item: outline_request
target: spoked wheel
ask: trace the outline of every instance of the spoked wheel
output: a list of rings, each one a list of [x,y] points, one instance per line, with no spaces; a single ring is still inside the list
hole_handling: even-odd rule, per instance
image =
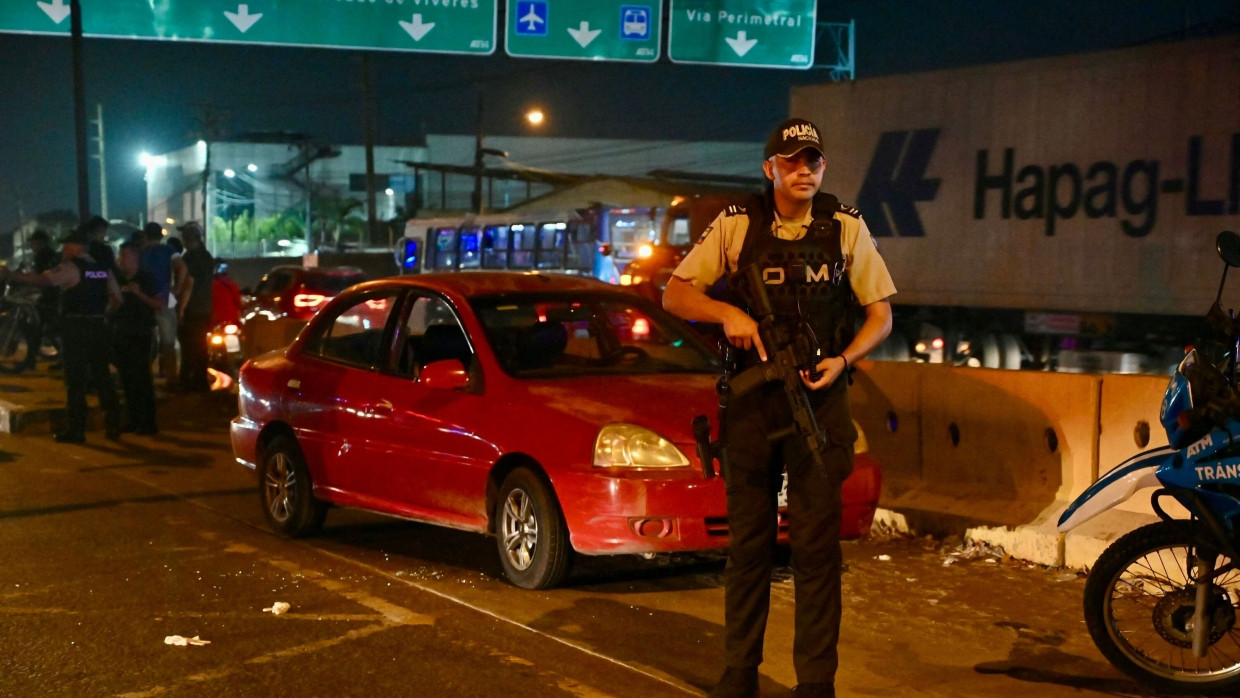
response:
[[[568,572],[571,550],[566,526],[558,506],[549,488],[534,472],[519,468],[508,475],[501,486],[495,512],[496,537],[501,564],[508,579],[516,586],[528,589],[542,589],[552,587],[561,582]]]
[[[1133,678],[1163,690],[1186,692],[1236,695],[1240,688],[1240,628],[1236,627],[1236,608],[1240,600],[1240,571],[1227,568],[1234,562],[1225,555],[1214,555],[1215,573],[1208,596],[1207,652],[1203,658],[1195,657],[1192,647],[1198,564],[1194,556],[1199,554],[1187,522],[1161,522],[1142,527],[1120,538],[1100,556],[1086,583],[1084,601],[1086,623],[1093,640],[1109,661]]]
[[[321,527],[325,519],[327,506],[313,497],[311,480],[299,448],[291,438],[282,436],[274,439],[265,452],[259,471],[261,500],[265,517],[272,529],[284,536],[296,538],[313,534]]]

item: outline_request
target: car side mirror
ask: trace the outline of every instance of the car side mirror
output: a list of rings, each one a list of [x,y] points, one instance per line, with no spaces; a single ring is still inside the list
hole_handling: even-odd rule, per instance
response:
[[[469,376],[465,366],[459,359],[444,359],[426,364],[419,373],[418,380],[422,385],[432,388],[448,390],[455,390],[467,387],[469,383]]]

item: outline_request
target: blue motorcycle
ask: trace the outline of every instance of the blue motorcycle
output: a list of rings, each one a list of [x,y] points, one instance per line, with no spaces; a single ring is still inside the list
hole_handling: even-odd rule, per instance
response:
[[[1240,353],[1240,318],[1223,311],[1220,302],[1229,267],[1240,266],[1240,235],[1226,230],[1216,238],[1217,249],[1225,264],[1217,298],[1205,319],[1228,339],[1217,366],[1198,348],[1189,350],[1172,375],[1161,406],[1160,419],[1170,445],[1136,454],[1107,473],[1078,497],[1061,516],[1058,529],[1064,533],[1131,497],[1136,491],[1153,486],[1152,505],[1161,520],[1124,535],[1107,548],[1090,571],[1083,596],[1087,628],[1101,653],[1120,670],[1140,681],[1164,691],[1240,695],[1240,628],[1235,627],[1240,595],[1240,397],[1235,387]],[[1190,512],[1190,519],[1177,519],[1167,514],[1161,503],[1169,496]]]

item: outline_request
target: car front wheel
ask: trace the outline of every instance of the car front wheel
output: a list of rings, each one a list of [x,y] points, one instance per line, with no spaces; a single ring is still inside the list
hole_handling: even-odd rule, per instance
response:
[[[508,475],[501,486],[495,512],[496,534],[499,556],[506,577],[516,586],[528,589],[543,589],[557,586],[568,573],[571,551],[567,529],[561,513],[549,486],[533,472],[519,468]]]
[[[261,502],[266,520],[273,530],[286,537],[296,538],[311,535],[321,528],[326,515],[327,505],[315,499],[312,494],[312,482],[300,450],[295,441],[288,437],[280,436],[273,440],[263,456],[259,473]]]

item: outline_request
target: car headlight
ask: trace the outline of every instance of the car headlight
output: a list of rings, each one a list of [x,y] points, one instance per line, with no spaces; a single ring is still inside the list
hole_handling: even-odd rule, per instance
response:
[[[595,444],[593,464],[597,467],[671,468],[689,466],[689,460],[675,445],[648,429],[634,425],[622,424],[611,424],[603,427],[600,431]]]

